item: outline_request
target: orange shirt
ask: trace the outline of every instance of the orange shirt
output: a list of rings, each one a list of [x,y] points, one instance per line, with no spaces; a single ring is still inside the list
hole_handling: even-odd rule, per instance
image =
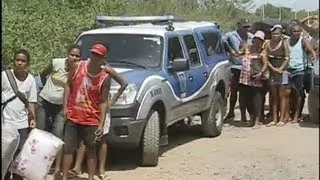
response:
[[[71,121],[77,124],[84,125],[99,125],[101,112],[99,106],[102,102],[101,88],[105,79],[108,77],[108,73],[103,70],[96,76],[92,76],[88,74],[87,67],[89,61],[80,61],[77,69],[72,79],[72,85],[70,88],[70,93],[68,97],[68,103],[67,105],[68,109],[67,118]]]

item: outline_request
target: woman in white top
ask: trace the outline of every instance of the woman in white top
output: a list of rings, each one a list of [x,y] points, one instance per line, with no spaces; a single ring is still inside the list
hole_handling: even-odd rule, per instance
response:
[[[63,112],[63,99],[64,87],[66,83],[67,79],[67,73],[70,66],[73,63],[80,60],[80,47],[76,45],[71,45],[68,50],[67,58],[57,58],[53,59],[47,67],[40,73],[41,79],[46,79],[44,86],[40,92],[39,96],[37,112],[37,116],[39,120],[37,128],[41,129],[46,130],[50,132],[62,140],[63,135],[65,120]],[[63,153],[59,152],[56,158],[55,170],[53,176],[58,175],[60,168],[62,154]]]
[[[29,128],[36,128],[35,110],[35,106],[37,101],[37,92],[35,79],[27,70],[30,63],[30,55],[28,51],[24,49],[19,49],[21,50],[16,51],[14,57],[13,69],[7,70],[8,72],[2,71],[1,83],[2,85],[1,90],[2,88],[2,117],[3,123],[9,126],[15,127],[18,131],[20,136],[20,142],[14,157],[19,153],[27,139],[29,131]],[[18,90],[21,94],[23,94],[27,101],[26,104],[17,97],[10,83],[7,73],[12,73],[13,77],[16,82]],[[13,174],[14,179],[24,179],[18,175]],[[10,177],[10,173],[6,173],[5,179]],[[29,113],[32,116],[28,116]]]

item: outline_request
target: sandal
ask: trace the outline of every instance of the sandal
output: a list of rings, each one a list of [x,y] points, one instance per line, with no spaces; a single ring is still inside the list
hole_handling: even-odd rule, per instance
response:
[[[282,127],[286,124],[285,123],[281,121],[279,122],[278,122],[276,126],[278,127]]]
[[[271,122],[266,125],[267,127],[276,126],[277,124],[273,121]]]
[[[74,176],[78,176],[82,174],[82,172],[78,170],[72,169],[73,170],[69,170],[69,175]]]
[[[106,172],[104,173],[102,173],[97,176],[102,180],[110,180],[110,178]]]

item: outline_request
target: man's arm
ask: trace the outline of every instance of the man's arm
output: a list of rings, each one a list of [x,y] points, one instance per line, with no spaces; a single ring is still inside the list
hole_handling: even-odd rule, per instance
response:
[[[31,128],[35,128],[36,126],[36,111],[37,95],[37,91],[36,82],[34,78],[33,78],[31,82],[31,85],[30,90],[28,96],[28,111],[30,111],[32,119],[30,119],[30,126]]]
[[[113,68],[107,65],[106,66],[106,70],[109,74],[111,78],[113,78],[119,85],[120,83],[120,87],[117,92],[112,98],[110,102],[109,107],[110,107],[116,102],[119,97],[123,92],[126,88],[128,84],[124,78],[123,78],[121,74],[117,73]]]
[[[261,55],[261,59],[263,63],[263,68],[262,66],[261,73],[262,73],[266,71],[268,66],[268,60],[266,56],[267,55]]]
[[[111,82],[111,78],[106,78],[102,86],[102,92],[101,90],[102,96],[102,102],[99,106],[101,114],[100,115],[100,121],[99,125],[101,129],[102,127],[103,129],[104,125],[106,114],[109,110],[110,106],[108,101],[110,88]]]
[[[307,17],[303,19],[299,22],[302,22],[300,24],[304,30],[308,32],[309,34],[313,32],[313,28],[310,26],[306,24],[309,19],[313,17],[312,16],[308,16],[310,17]]]
[[[288,40],[283,40],[284,50],[285,52],[284,53],[285,55],[283,64],[281,65],[279,69],[281,72],[285,69],[286,69],[289,63],[290,57],[290,53],[289,44]]]
[[[240,46],[241,44],[235,35],[232,34],[228,39],[230,41],[227,41],[232,49],[236,51],[239,51],[240,50]]]
[[[47,76],[52,72],[53,66],[52,62],[46,66],[44,70],[43,68],[43,70],[40,74],[40,76],[45,77]]]
[[[312,60],[313,60],[317,59],[317,55],[313,48],[312,47],[310,43],[307,39],[303,38],[302,40],[302,44],[304,49],[307,53],[312,55]]]
[[[66,118],[67,113],[67,109],[68,97],[70,93],[70,89],[72,86],[72,79],[77,68],[79,63],[74,63],[69,70],[67,76],[67,82],[64,89],[63,102],[63,106],[65,118]]]

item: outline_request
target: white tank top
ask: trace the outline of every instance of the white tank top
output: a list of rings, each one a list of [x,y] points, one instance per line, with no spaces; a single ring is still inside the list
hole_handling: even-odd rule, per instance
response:
[[[56,58],[52,60],[52,72],[47,79],[46,83],[40,93],[40,97],[53,104],[62,105],[63,103],[63,99],[64,87],[67,81],[67,73],[65,69],[65,63],[66,59],[64,58]]]

